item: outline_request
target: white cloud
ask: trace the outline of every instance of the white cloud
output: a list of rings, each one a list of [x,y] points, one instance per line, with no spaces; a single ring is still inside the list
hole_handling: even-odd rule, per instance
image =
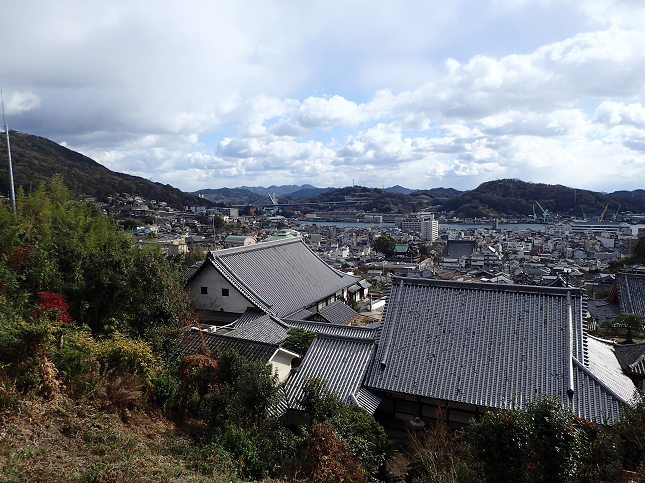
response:
[[[645,109],[638,103],[627,105],[610,101],[604,101],[597,108],[595,114],[595,121],[609,127],[624,125],[633,126],[640,129],[645,129]]]
[[[13,115],[18,114],[36,109],[40,104],[40,98],[32,92],[26,91],[13,91],[5,99],[4,111],[6,115]]]
[[[168,182],[186,189],[264,182],[309,182],[321,186],[346,184],[358,174],[376,185],[397,183],[422,188],[447,180],[463,189],[491,177],[510,177],[573,184],[632,183],[643,174],[645,115],[645,6],[629,0],[527,0],[479,2],[473,0],[402,2],[280,1],[222,3],[192,0],[181,5],[164,0],[133,3],[116,0],[96,4],[74,0],[46,1],[23,0],[2,9],[6,25],[0,32],[3,55],[2,84],[11,126],[64,142],[114,169]]]

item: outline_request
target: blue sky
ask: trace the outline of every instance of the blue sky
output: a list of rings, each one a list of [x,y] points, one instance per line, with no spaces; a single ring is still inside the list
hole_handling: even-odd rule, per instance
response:
[[[605,191],[645,188],[645,2],[632,0],[354,1],[164,1],[22,1],[4,5],[0,41],[0,85],[4,92],[7,122],[12,129],[44,136],[87,155],[111,169],[170,184],[187,191],[244,185],[311,184],[321,187],[359,184],[375,187],[401,185],[411,188],[451,187],[469,190],[490,179],[513,178]]]

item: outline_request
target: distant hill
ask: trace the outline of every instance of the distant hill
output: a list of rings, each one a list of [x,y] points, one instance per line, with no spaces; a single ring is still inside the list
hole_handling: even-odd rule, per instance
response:
[[[622,195],[603,193],[571,188],[560,185],[551,185],[539,183],[531,183],[513,179],[505,179],[483,183],[475,189],[443,202],[441,210],[454,211],[459,217],[471,217],[494,216],[503,214],[512,216],[531,215],[533,211],[533,204],[537,201],[545,210],[562,215],[567,215],[581,217],[583,213],[587,216],[599,217],[608,204],[608,210],[606,216],[607,220],[621,205],[620,211],[645,212],[645,199],[630,195],[626,197]],[[536,203],[535,210],[539,217],[542,213]]]
[[[266,196],[256,193],[244,188],[222,188],[218,189],[204,189],[191,193],[191,194],[203,197],[215,203],[222,203],[236,205],[254,204],[259,200],[266,198]]]
[[[280,196],[289,195],[295,192],[302,190],[310,189],[319,190],[314,186],[309,184],[305,184],[300,186],[296,185],[283,185],[279,186],[273,185],[266,188],[260,186],[254,187],[242,186],[238,188],[241,189],[248,190],[252,192],[264,196],[268,196],[270,192]]]
[[[391,187],[385,188],[385,191],[397,193],[409,194],[415,190],[410,189],[403,187],[399,185],[396,185]]]
[[[123,193],[140,196],[148,200],[164,201],[171,206],[180,208],[197,204],[211,204],[171,186],[150,181],[140,177],[114,172],[91,159],[45,138],[10,130],[11,150],[15,187],[21,186],[27,192],[57,173],[62,174],[65,185],[72,191],[78,194],[103,200],[112,195]],[[8,161],[5,134],[0,137],[0,192],[6,195],[9,191]]]
[[[292,199],[298,199],[308,197],[315,197],[334,188],[320,188],[312,187],[310,188],[303,188],[297,191],[291,193],[286,196]],[[306,184],[302,186],[307,186]]]
[[[368,212],[393,213],[409,213],[425,209],[433,204],[433,199],[426,195],[417,196],[415,192],[408,194],[392,192],[381,189],[354,186],[342,188],[330,188],[315,196],[298,198],[297,202],[308,203],[342,202],[333,206],[323,205],[295,206],[291,209],[304,212],[353,209],[363,210]],[[347,205],[342,204],[343,201],[348,201]],[[357,201],[361,203],[353,203]]]
[[[636,189],[638,190],[628,191],[616,191],[609,194],[612,196],[618,198],[636,198],[645,199],[645,190],[641,189]]]
[[[424,194],[434,198],[440,199],[441,198],[446,199],[453,198],[460,195],[464,193],[464,191],[460,191],[453,188],[446,188],[440,187],[426,190],[420,190],[414,191],[415,195],[419,195]]]

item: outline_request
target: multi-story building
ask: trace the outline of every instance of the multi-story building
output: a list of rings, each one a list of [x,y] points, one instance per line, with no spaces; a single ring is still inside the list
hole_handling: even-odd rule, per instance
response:
[[[437,219],[436,221],[433,214],[426,214],[422,213],[403,218],[395,219],[395,223],[398,228],[404,231],[414,231],[419,233],[422,240],[433,242],[437,240],[439,236],[439,224]]]

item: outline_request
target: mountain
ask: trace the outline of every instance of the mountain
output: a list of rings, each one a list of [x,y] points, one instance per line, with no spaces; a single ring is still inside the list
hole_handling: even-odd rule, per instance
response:
[[[20,186],[27,192],[58,173],[62,174],[65,185],[77,194],[103,200],[112,195],[123,193],[140,196],[148,200],[163,201],[174,207],[179,207],[210,203],[169,185],[153,182],[140,177],[114,172],[91,159],[45,138],[10,130],[10,137],[14,182],[16,189]],[[3,195],[9,192],[8,162],[6,144],[6,135],[0,136],[0,191]]]
[[[242,186],[238,188],[241,189],[248,190],[252,192],[263,196],[267,196],[271,193],[280,196],[289,195],[300,190],[309,189],[319,189],[312,185],[306,184],[301,186],[295,185],[283,185],[279,186],[273,185],[267,188],[259,186],[255,187]]]
[[[318,188],[314,187],[308,188],[304,188],[304,186],[311,186],[309,185],[303,185],[303,187],[299,190],[291,193],[286,196],[292,199],[298,199],[308,197],[315,197],[334,188]]]
[[[222,203],[236,205],[253,204],[262,199],[267,198],[267,196],[256,193],[244,188],[221,188],[219,189],[204,189],[190,193],[209,200],[215,203]]]
[[[415,190],[410,189],[403,187],[399,185],[396,185],[391,187],[385,188],[385,191],[397,193],[409,194]]]
[[[540,217],[541,211],[537,203],[550,212],[559,214],[579,217],[583,215],[599,217],[607,206],[607,213],[614,213],[621,206],[621,211],[631,211],[636,213],[645,212],[645,199],[630,195],[626,197],[622,195],[611,194],[571,188],[560,185],[551,185],[539,183],[530,183],[515,179],[504,179],[483,183],[475,189],[443,202],[441,210],[454,211],[457,216],[464,217],[470,217],[495,216],[504,214],[513,216],[532,215],[534,202],[536,212]]]
[[[616,191],[611,193],[611,196],[618,198],[638,198],[645,199],[645,190],[641,189],[636,189],[638,190],[628,191]]]

